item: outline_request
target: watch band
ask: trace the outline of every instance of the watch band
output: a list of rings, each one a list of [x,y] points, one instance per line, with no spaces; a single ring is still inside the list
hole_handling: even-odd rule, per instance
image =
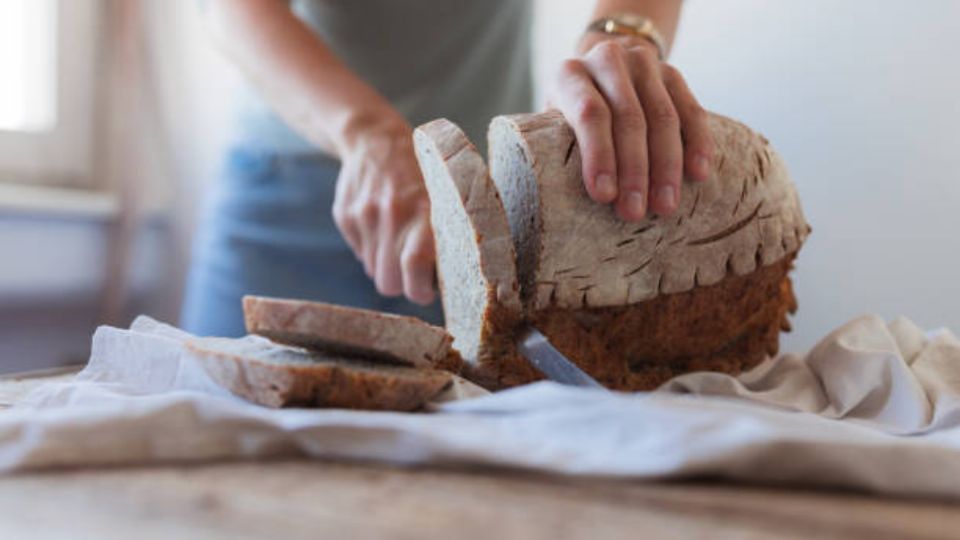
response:
[[[657,48],[658,56],[661,61],[665,59],[667,50],[665,41],[662,34],[656,28],[652,20],[645,17],[629,14],[615,14],[594,20],[587,28],[587,32],[597,32],[612,35],[619,35],[640,37],[649,41]]]

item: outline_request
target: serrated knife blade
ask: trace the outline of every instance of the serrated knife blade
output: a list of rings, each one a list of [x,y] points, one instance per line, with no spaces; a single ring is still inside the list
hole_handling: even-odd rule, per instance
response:
[[[518,335],[517,344],[520,352],[533,366],[549,379],[562,384],[574,386],[597,388],[605,388],[594,379],[583,371],[553,346],[544,334],[532,327],[528,327]]]

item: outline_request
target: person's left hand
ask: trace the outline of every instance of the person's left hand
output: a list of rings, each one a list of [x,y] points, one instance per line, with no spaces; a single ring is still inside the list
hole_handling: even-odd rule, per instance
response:
[[[565,61],[556,79],[547,104],[561,111],[574,130],[580,150],[585,188],[592,199],[603,204],[613,203],[617,213],[625,221],[641,220],[649,210],[659,215],[671,215],[679,206],[680,186],[684,173],[696,180],[705,180],[710,176],[714,151],[714,144],[705,113],[677,69],[659,60],[656,47],[644,38],[588,34],[581,45],[582,56]]]

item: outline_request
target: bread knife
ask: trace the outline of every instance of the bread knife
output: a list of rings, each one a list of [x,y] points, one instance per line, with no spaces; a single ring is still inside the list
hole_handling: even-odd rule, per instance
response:
[[[583,387],[600,388],[604,387],[573,363],[552,345],[544,334],[533,327],[529,327],[519,334],[517,341],[518,348],[521,353],[533,366],[550,380],[566,385]]]

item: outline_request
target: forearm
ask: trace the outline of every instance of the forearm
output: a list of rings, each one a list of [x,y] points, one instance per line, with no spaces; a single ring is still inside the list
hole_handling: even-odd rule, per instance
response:
[[[376,126],[404,125],[402,119],[382,96],[358,77],[300,20],[291,12],[287,3],[281,0],[208,0],[207,15],[220,48],[227,54],[284,120],[305,138],[324,151],[341,156],[362,132]]]
[[[626,13],[640,15],[651,19],[658,30],[662,33],[668,48],[672,45],[676,32],[681,12],[682,0],[597,0],[591,20],[595,20],[605,16],[622,13]],[[595,43],[596,39],[588,38],[580,42],[581,53],[586,50]]]

